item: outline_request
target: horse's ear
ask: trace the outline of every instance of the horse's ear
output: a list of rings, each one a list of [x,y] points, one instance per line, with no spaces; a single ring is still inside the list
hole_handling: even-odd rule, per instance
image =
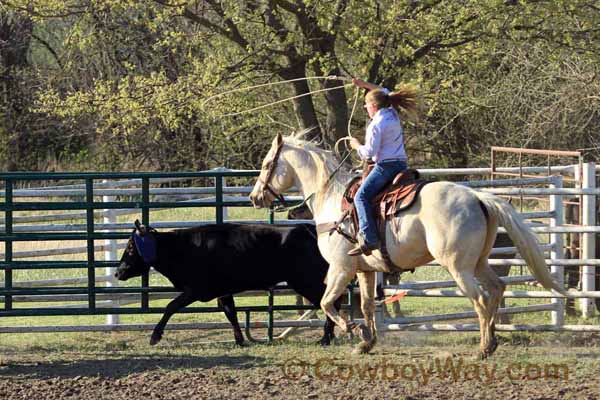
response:
[[[273,142],[273,145],[277,148],[282,145],[283,139],[281,133],[278,133],[275,138]]]

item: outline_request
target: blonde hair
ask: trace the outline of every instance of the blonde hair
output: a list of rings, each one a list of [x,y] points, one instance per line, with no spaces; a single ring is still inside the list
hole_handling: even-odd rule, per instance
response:
[[[380,109],[392,106],[398,111],[402,110],[412,116],[415,116],[417,112],[417,92],[415,88],[411,86],[406,85],[401,87],[396,91],[388,94],[382,89],[375,89],[368,92],[365,98],[365,101],[375,104],[377,108]]]

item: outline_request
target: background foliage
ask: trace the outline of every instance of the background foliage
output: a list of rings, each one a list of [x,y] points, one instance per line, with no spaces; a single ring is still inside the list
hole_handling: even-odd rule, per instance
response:
[[[331,90],[235,117],[221,116],[300,94],[348,83],[335,80],[300,81],[209,99],[214,94],[251,85],[312,76],[344,75],[360,77],[392,88],[404,83],[416,85],[421,92],[422,112],[418,121],[406,122],[407,147],[414,166],[472,166],[488,164],[490,145],[560,149],[591,148],[589,158],[597,154],[600,101],[600,6],[593,0],[502,1],[496,0],[246,0],[143,0],[0,0],[0,163],[2,170],[163,170],[207,169],[222,165],[231,168],[256,168],[274,133],[314,127],[311,134],[329,146],[346,133],[355,89]],[[352,120],[352,133],[362,137],[367,117],[361,108]]]

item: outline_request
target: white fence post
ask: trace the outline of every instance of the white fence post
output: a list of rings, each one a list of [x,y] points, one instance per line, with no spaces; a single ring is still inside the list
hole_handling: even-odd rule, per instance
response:
[[[223,207],[223,222],[225,222],[229,219],[228,212],[228,207]],[[223,190],[225,190],[226,184],[226,179],[224,176],[222,179],[222,186]],[[223,198],[225,201],[225,193],[223,193]]]
[[[118,256],[117,253],[117,241],[114,239],[107,239],[103,242],[106,248],[104,252],[104,261],[116,261]],[[106,282],[106,287],[114,287],[118,286],[118,281],[114,276],[117,268],[107,267],[104,272],[110,277]],[[115,224],[117,220],[114,209],[104,209],[103,223],[108,224]],[[119,325],[119,315],[107,315],[106,320],[106,325]],[[116,196],[103,196],[103,202],[112,202],[116,201]],[[119,307],[119,300],[111,301],[111,306],[115,307]],[[103,180],[104,184],[108,180]]]
[[[564,222],[564,214],[563,209],[562,196],[554,194],[550,196],[550,209],[555,213],[554,217],[550,219],[550,226],[553,227],[561,226]],[[551,313],[552,324],[557,327],[564,325],[565,300],[561,298],[552,298],[552,302],[557,307]],[[564,259],[563,237],[561,233],[551,233],[550,240],[553,245],[553,249],[551,252],[551,260],[557,260]],[[564,267],[557,265],[551,265],[551,271],[560,287],[564,287]],[[563,176],[555,176],[553,182],[550,186],[552,188],[563,188]]]
[[[590,196],[583,196],[583,200],[582,225],[587,226],[596,226],[596,196],[588,195]],[[596,245],[594,233],[583,233],[582,246],[579,257],[583,260],[596,259]],[[596,268],[593,266],[583,266],[581,275],[582,285],[582,291],[595,291],[595,273]],[[595,188],[595,163],[585,163],[583,166],[583,177],[582,188]],[[588,318],[592,317],[594,313],[594,309],[592,299],[588,298],[581,298],[580,303],[583,318]]]

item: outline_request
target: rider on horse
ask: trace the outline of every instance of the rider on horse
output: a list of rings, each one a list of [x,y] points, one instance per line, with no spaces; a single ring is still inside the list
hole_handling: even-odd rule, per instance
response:
[[[371,120],[366,130],[364,146],[355,138],[351,139],[350,146],[357,151],[361,159],[375,165],[364,181],[354,197],[354,203],[357,211],[359,223],[358,245],[347,253],[353,256],[362,254],[369,255],[371,251],[379,248],[379,241],[376,223],[371,207],[371,200],[400,172],[407,169],[407,157],[404,145],[402,124],[398,112],[398,106],[410,112],[414,112],[416,108],[416,93],[411,89],[406,87],[392,93],[388,89],[355,78],[352,81],[355,86],[369,90],[365,98],[365,107]]]

